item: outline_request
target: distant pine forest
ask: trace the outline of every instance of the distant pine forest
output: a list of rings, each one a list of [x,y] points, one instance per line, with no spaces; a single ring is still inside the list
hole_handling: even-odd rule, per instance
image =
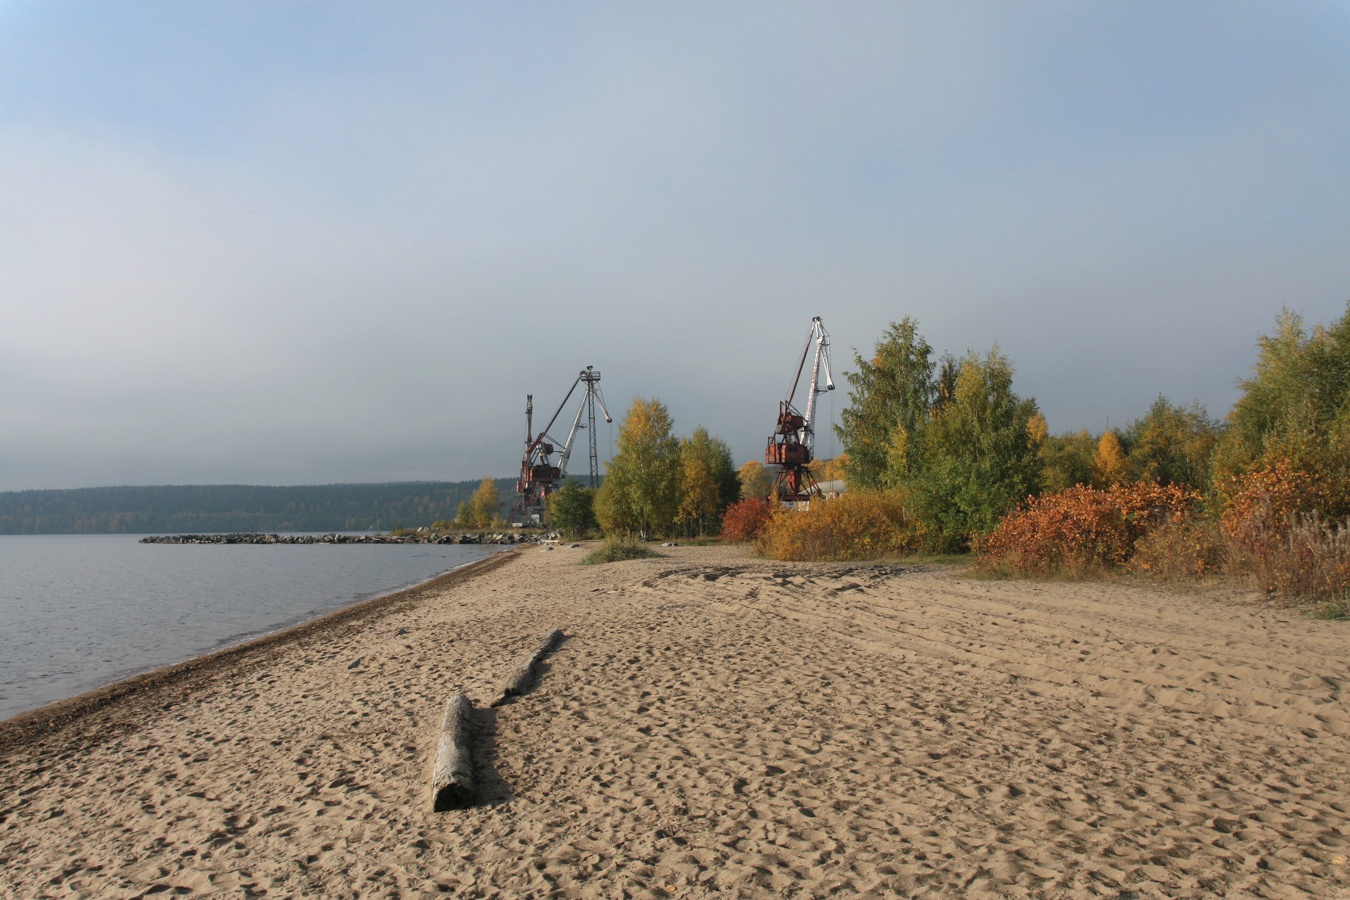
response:
[[[0,492],[0,535],[108,533],[143,534],[194,533],[380,531],[417,527],[455,518],[460,504],[470,499],[482,480],[455,482],[422,482],[296,486],[291,487],[224,485],[196,486],[141,486]],[[495,479],[502,499],[514,496],[514,478]]]

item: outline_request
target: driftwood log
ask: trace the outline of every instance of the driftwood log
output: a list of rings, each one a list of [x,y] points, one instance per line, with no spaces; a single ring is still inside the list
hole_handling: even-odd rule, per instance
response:
[[[534,677],[538,664],[560,644],[566,635],[560,630],[554,630],[548,635],[540,646],[532,655],[515,667],[500,685],[498,696],[491,704],[492,708],[499,706],[512,696],[520,696],[528,690]]]
[[[461,693],[450,697],[447,703],[437,747],[432,777],[433,799],[433,810],[438,812],[469,807],[476,801],[476,793],[471,748],[470,732],[474,710],[472,702]]]

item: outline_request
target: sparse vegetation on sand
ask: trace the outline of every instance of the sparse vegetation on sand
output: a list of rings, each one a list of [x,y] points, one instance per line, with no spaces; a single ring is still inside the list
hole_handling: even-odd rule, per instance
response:
[[[592,565],[638,559],[659,557],[661,555],[642,544],[628,540],[616,539],[607,539],[604,544],[586,554],[581,561],[581,565]]]

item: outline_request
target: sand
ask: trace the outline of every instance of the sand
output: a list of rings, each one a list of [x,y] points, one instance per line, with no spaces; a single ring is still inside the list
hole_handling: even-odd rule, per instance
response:
[[[1311,621],[1238,592],[1183,594],[1125,585],[980,581],[940,567],[767,563],[738,548],[666,548],[667,558],[582,568],[581,548],[514,550],[458,575],[259,643],[0,724],[0,896],[425,897],[444,893],[491,897],[953,896],[1068,897],[1350,897],[1350,715],[1345,694],[1350,624]],[[555,627],[567,633],[528,693],[476,713],[481,804],[467,810],[432,812],[429,776],[446,698],[463,692],[484,708],[505,674]]]

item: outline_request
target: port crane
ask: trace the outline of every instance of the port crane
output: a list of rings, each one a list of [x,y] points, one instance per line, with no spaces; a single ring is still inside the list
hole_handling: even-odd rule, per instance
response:
[[[765,464],[778,467],[770,498],[786,504],[808,501],[812,495],[820,493],[820,488],[807,467],[814,457],[814,417],[817,394],[836,389],[830,371],[829,350],[830,340],[819,316],[813,318],[795,375],[785,400],[781,401],[775,432],[769,437],[765,453]],[[804,415],[793,405],[806,362],[814,344],[814,353]],[[821,388],[819,381],[822,368],[826,384]]]
[[[606,422],[613,421],[605,406],[599,386],[601,373],[588,365],[579,375],[545,428],[535,435],[532,428],[533,395],[527,395],[525,449],[516,486],[516,497],[513,503],[511,522],[521,525],[543,525],[547,498],[567,477],[567,469],[577,432],[585,428],[589,435],[589,485],[594,488],[599,484],[599,470],[595,407],[597,402]],[[578,387],[585,384],[583,396],[564,443],[549,435],[551,430]],[[555,462],[553,458],[555,453],[560,454]],[[583,415],[587,421],[582,425]]]

